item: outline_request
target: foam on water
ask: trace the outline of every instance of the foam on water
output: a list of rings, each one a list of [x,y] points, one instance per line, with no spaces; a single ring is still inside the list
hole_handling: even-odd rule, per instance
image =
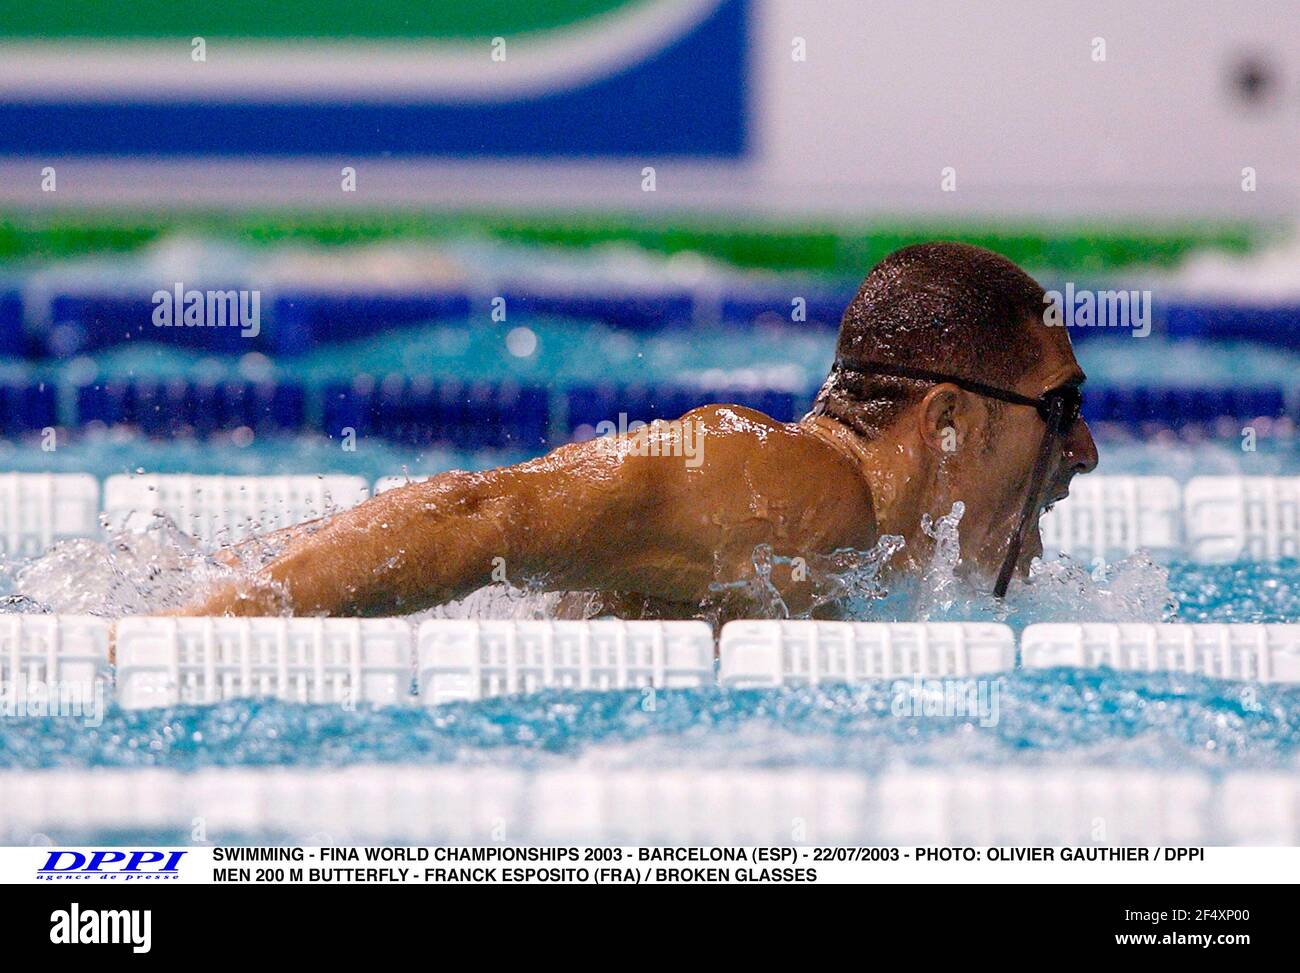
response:
[[[1289,623],[1300,621],[1300,562],[1288,560],[1275,563],[1250,562],[1230,565],[1210,566],[1177,562],[1170,567],[1171,584],[1178,593],[1178,620],[1189,622],[1226,622]]]

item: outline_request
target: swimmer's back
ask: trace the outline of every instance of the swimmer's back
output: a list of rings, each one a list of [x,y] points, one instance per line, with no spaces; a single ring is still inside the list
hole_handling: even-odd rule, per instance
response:
[[[697,600],[714,582],[733,580],[750,574],[755,546],[768,543],[779,555],[794,556],[827,553],[846,546],[865,550],[875,544],[877,536],[869,486],[850,458],[800,423],[781,423],[758,411],[733,405],[704,405],[679,418],[683,436],[696,436],[698,455],[633,456],[627,460],[636,467],[630,474],[647,500],[645,510],[651,514],[638,531],[643,551],[659,553],[641,562],[637,573],[650,580],[651,594]]]

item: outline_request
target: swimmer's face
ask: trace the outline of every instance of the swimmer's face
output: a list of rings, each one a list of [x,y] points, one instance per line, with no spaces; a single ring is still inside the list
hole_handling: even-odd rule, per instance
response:
[[[956,424],[958,446],[942,455],[938,487],[946,501],[956,499],[967,504],[960,530],[963,560],[967,569],[979,577],[992,578],[1001,566],[1010,537],[1017,528],[1047,424],[1033,407],[1008,403],[998,403],[945,386],[946,394],[957,391],[961,401],[950,404],[947,418],[933,411],[926,419],[932,430],[948,421]],[[1039,344],[1038,362],[1009,390],[1038,399],[1048,391],[1083,381],[1084,376],[1075,359],[1066,330],[1037,324],[1031,329]],[[1064,434],[1047,473],[1044,504],[1049,506],[1066,496],[1073,476],[1093,470],[1098,460],[1096,445],[1085,422],[1080,418]],[[1043,548],[1036,517],[1022,547],[1019,567],[1022,574]]]

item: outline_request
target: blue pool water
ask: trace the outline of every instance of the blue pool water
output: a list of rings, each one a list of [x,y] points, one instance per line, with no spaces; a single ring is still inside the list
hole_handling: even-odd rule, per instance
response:
[[[90,730],[75,720],[30,718],[0,723],[0,768],[78,768],[339,767],[373,763],[485,766],[537,769],[576,765],[597,769],[664,767],[836,768],[875,773],[902,765],[937,766],[958,763],[1002,765],[1088,764],[1174,770],[1300,769],[1300,688],[1256,685],[1185,675],[1055,669],[1006,673],[981,687],[996,704],[989,719],[897,716],[893,708],[900,687],[892,681],[789,690],[660,690],[649,713],[642,692],[542,692],[526,696],[446,705],[437,709],[317,706],[253,700],[151,711],[109,710],[101,727]]]

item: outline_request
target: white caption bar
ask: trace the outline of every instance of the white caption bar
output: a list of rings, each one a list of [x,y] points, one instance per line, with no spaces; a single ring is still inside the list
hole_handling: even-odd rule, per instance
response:
[[[0,882],[11,884],[51,883],[79,887],[115,884],[353,884],[423,886],[433,884],[882,884],[970,883],[1153,884],[1239,884],[1290,882],[1300,867],[1300,848],[1244,848],[1165,846],[649,846],[515,845],[499,844],[474,846],[219,847],[0,847]]]

